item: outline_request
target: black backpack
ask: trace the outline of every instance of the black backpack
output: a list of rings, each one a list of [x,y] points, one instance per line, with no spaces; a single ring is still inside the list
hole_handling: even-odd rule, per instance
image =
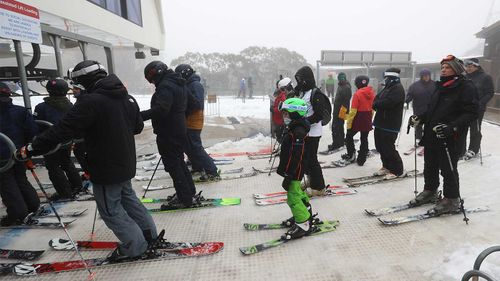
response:
[[[323,109],[321,122],[323,126],[327,125],[331,120],[332,116],[332,106],[330,100],[320,89],[316,88],[314,88],[312,93],[311,94],[311,100],[313,100],[314,99],[316,94],[318,94],[320,98],[319,98],[321,105]]]

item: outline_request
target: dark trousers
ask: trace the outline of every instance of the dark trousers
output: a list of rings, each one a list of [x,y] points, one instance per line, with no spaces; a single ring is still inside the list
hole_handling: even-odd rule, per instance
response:
[[[184,149],[183,141],[187,141],[187,139],[177,139],[169,137],[157,136],[157,143],[159,152],[166,171],[168,172],[172,179],[177,196],[184,205],[189,206],[192,204],[192,198],[196,193],[196,189],[190,173],[184,160]]]
[[[317,155],[320,137],[307,137],[305,140],[305,148],[307,152],[307,159],[305,163],[305,174],[309,175],[310,183],[310,187],[313,189],[320,190],[325,188],[325,184],[323,176],[321,167],[318,160]]]
[[[477,154],[479,151],[482,138],[481,130],[481,126],[482,120],[484,116],[484,111],[479,112],[477,119],[472,121],[465,132],[465,133],[460,136],[459,141],[459,155],[460,157],[464,155],[466,151],[467,135],[470,127],[470,141],[468,150],[470,150]]]
[[[352,156],[354,154],[355,150],[354,140],[353,138],[358,132],[359,131],[347,130],[346,139],[345,137],[345,142],[347,150],[347,153]],[[360,132],[361,136],[360,137],[360,143],[361,141],[359,152],[360,155],[366,155],[368,152],[368,139],[369,131],[367,132]]]
[[[374,136],[375,140],[375,145],[376,149],[380,154],[382,165],[392,173],[398,176],[403,173],[403,163],[401,158],[398,152],[395,147],[395,142],[397,138],[398,134],[397,133],[389,132],[379,129],[375,128]]]
[[[415,125],[415,138],[421,140],[423,135],[423,126],[420,122],[416,127]]]
[[[0,174],[0,194],[3,204],[6,206],[9,219],[13,220],[23,220],[29,213],[34,212],[40,207],[40,201],[36,191],[27,179],[26,174],[26,170],[24,163],[16,162],[12,168]]]
[[[344,144],[345,139],[344,126],[344,120],[336,117],[335,116],[332,120],[332,143],[333,149],[342,147]]]
[[[450,166],[449,161],[444,146],[425,146],[424,163],[424,178],[425,182],[424,189],[433,191],[437,190],[440,184],[439,177],[439,173],[440,171],[443,178],[443,193],[444,197],[452,199],[459,197],[459,176],[457,168],[458,157],[457,148],[458,143],[454,142],[449,142],[448,147],[453,167],[453,172]]]
[[[201,135],[201,130],[187,129],[187,134],[189,142],[189,148],[186,154],[187,154],[188,158],[192,165],[193,172],[200,172],[204,170],[207,174],[213,175],[217,175],[217,168],[213,160],[206,152],[202,144]]]
[[[48,171],[49,178],[53,184],[55,189],[61,198],[68,198],[72,197],[73,193],[77,192],[82,189],[82,181],[80,176],[70,158],[71,153],[70,148],[62,148],[57,151],[49,155],[44,156],[45,164]]]
[[[82,169],[84,172],[88,172],[88,165],[87,161],[86,156],[87,151],[85,142],[81,142],[79,143],[75,143],[73,151],[73,153],[75,156]]]

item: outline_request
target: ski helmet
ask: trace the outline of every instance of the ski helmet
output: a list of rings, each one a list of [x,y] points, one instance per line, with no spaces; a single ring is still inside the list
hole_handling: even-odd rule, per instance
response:
[[[108,74],[105,68],[99,62],[91,60],[86,60],[77,64],[73,69],[71,73],[70,78],[74,83],[79,84],[86,88],[89,92],[97,81],[107,76]]]
[[[285,88],[289,85],[290,85],[292,81],[291,80],[289,77],[286,77],[282,79],[278,82],[278,88]]]
[[[306,115],[307,111],[307,103],[303,100],[299,98],[289,98],[280,104],[279,109],[280,111],[284,110],[287,111],[292,119],[297,119]]]
[[[368,86],[369,82],[369,77],[365,75],[360,75],[356,77],[354,82],[356,87],[359,89],[364,87]]]
[[[65,80],[58,78],[54,79],[52,79],[48,81],[45,87],[48,92],[50,96],[62,96],[66,95],[69,90],[69,88],[68,84]]]
[[[175,72],[178,73],[182,76],[182,78],[186,80],[190,78],[195,72],[192,67],[188,64],[180,64],[175,68]]]
[[[145,79],[150,83],[154,83],[159,81],[159,80],[168,69],[168,66],[164,63],[160,61],[152,61],[145,67],[144,71]]]
[[[10,96],[12,92],[10,88],[9,89],[8,85],[2,82],[0,82],[0,97],[8,97]]]

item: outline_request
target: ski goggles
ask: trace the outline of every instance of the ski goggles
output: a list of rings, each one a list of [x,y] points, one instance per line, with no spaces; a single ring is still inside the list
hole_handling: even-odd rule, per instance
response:
[[[471,60],[465,60],[464,62],[465,66],[470,66],[472,65],[478,67],[480,66],[480,64]]]
[[[456,61],[462,64],[463,64],[463,61],[459,59],[453,55],[449,55],[447,56],[441,60],[440,64],[442,64],[446,62]]]

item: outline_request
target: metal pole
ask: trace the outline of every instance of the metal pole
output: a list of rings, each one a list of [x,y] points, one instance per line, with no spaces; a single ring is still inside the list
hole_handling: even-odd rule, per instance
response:
[[[79,41],[79,46],[83,56],[83,60],[88,60],[87,51],[87,45],[89,45],[85,42],[81,41]]]
[[[13,40],[18,68],[23,96],[23,97],[25,108],[32,112],[31,103],[29,93],[29,89],[28,87],[26,71],[24,62],[22,49],[21,44],[21,42],[17,40]]]
[[[52,41],[55,54],[57,70],[59,78],[64,76],[62,64],[61,51],[60,47],[61,37],[53,34],[50,34],[51,41]]]
[[[114,65],[113,54],[112,49],[109,47],[104,47],[105,52],[106,56],[107,65],[108,69],[108,73],[110,74],[114,74],[115,73],[114,69]]]
[[[316,73],[316,84],[318,88],[320,87],[319,83],[320,79],[320,62],[318,59],[317,63],[316,68],[317,66]]]

